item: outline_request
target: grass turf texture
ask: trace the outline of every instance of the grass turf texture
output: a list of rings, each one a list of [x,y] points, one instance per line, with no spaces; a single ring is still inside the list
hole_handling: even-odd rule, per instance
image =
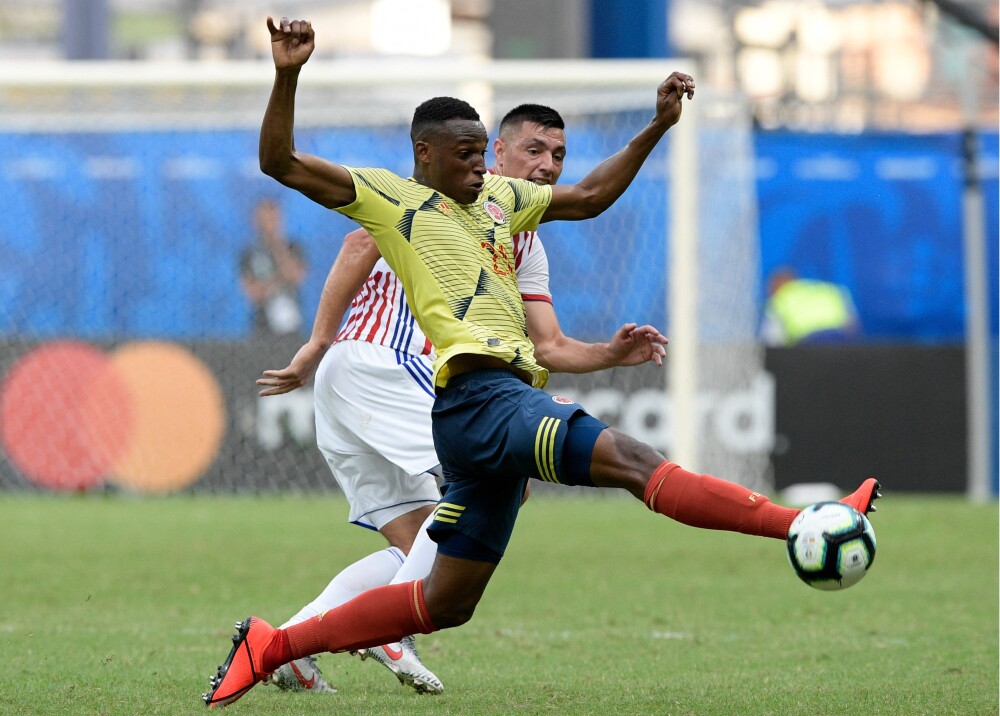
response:
[[[259,686],[226,713],[285,714],[772,714],[997,714],[998,706],[998,506],[973,506],[960,499],[887,495],[873,519],[879,549],[872,571],[860,584],[837,594],[815,591],[795,579],[779,541],[690,529],[653,514],[631,499],[536,496],[525,507],[506,558],[469,625],[417,639],[424,660],[446,683],[442,697],[421,696],[399,685],[384,667],[342,654],[318,658],[327,679],[341,689],[337,695],[290,694]],[[252,612],[278,624],[317,594],[337,569],[381,546],[380,537],[345,524],[346,504],[332,497],[122,499],[102,497],[5,496],[0,503],[3,585],[0,607],[0,643],[7,662],[0,687],[0,713],[63,714],[190,714],[206,712],[199,696],[229,649],[233,623]]]

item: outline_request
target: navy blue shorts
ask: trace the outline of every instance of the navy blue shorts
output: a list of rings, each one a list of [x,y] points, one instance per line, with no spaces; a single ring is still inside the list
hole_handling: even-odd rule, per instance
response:
[[[467,372],[451,379],[446,388],[439,390],[432,412],[433,438],[445,480],[429,533],[444,555],[497,563],[508,543],[528,478],[570,485],[592,485],[589,474],[594,442],[607,425],[589,415],[577,403],[528,386],[507,370],[493,369]]]

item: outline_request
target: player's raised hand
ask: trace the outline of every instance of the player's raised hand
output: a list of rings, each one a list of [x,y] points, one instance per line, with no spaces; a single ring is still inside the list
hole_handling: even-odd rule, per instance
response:
[[[652,361],[661,367],[665,351],[664,345],[669,341],[656,328],[650,325],[638,326],[634,323],[627,323],[619,328],[609,343],[609,348],[614,360],[613,366],[633,366]]]
[[[656,117],[666,122],[668,126],[673,126],[680,119],[682,108],[682,100],[685,96],[689,99],[693,99],[695,86],[694,79],[689,75],[679,72],[673,72],[662,82],[657,91]]]
[[[301,66],[308,60],[315,47],[314,42],[314,32],[310,22],[306,20],[289,20],[286,16],[280,19],[277,27],[270,15],[267,19],[267,26],[271,36],[271,43],[272,55],[276,69],[293,69]]]
[[[258,394],[263,397],[288,393],[305,385],[313,374],[324,356],[326,351],[326,346],[310,341],[303,345],[296,353],[291,362],[286,368],[278,370],[264,370],[262,378],[257,379],[256,384],[263,387]]]

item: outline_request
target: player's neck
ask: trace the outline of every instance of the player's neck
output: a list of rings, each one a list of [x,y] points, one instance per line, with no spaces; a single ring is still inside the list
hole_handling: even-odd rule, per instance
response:
[[[420,170],[419,166],[415,166],[413,170],[412,177],[416,182],[429,188],[440,192],[440,190],[432,184],[426,176]]]

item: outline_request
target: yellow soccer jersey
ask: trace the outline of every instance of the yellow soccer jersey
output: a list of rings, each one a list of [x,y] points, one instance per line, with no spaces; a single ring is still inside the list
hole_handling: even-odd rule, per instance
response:
[[[535,229],[551,198],[551,187],[494,175],[484,176],[484,188],[475,204],[462,205],[411,179],[405,179],[384,169],[348,169],[354,178],[357,197],[352,204],[335,209],[361,224],[371,234],[386,261],[402,281],[410,307],[420,327],[435,347],[434,385],[445,386],[449,377],[445,363],[455,355],[469,353],[494,356],[532,374],[534,387],[543,387],[549,373],[535,361],[533,344],[528,340],[524,309],[516,278],[512,234]]]

